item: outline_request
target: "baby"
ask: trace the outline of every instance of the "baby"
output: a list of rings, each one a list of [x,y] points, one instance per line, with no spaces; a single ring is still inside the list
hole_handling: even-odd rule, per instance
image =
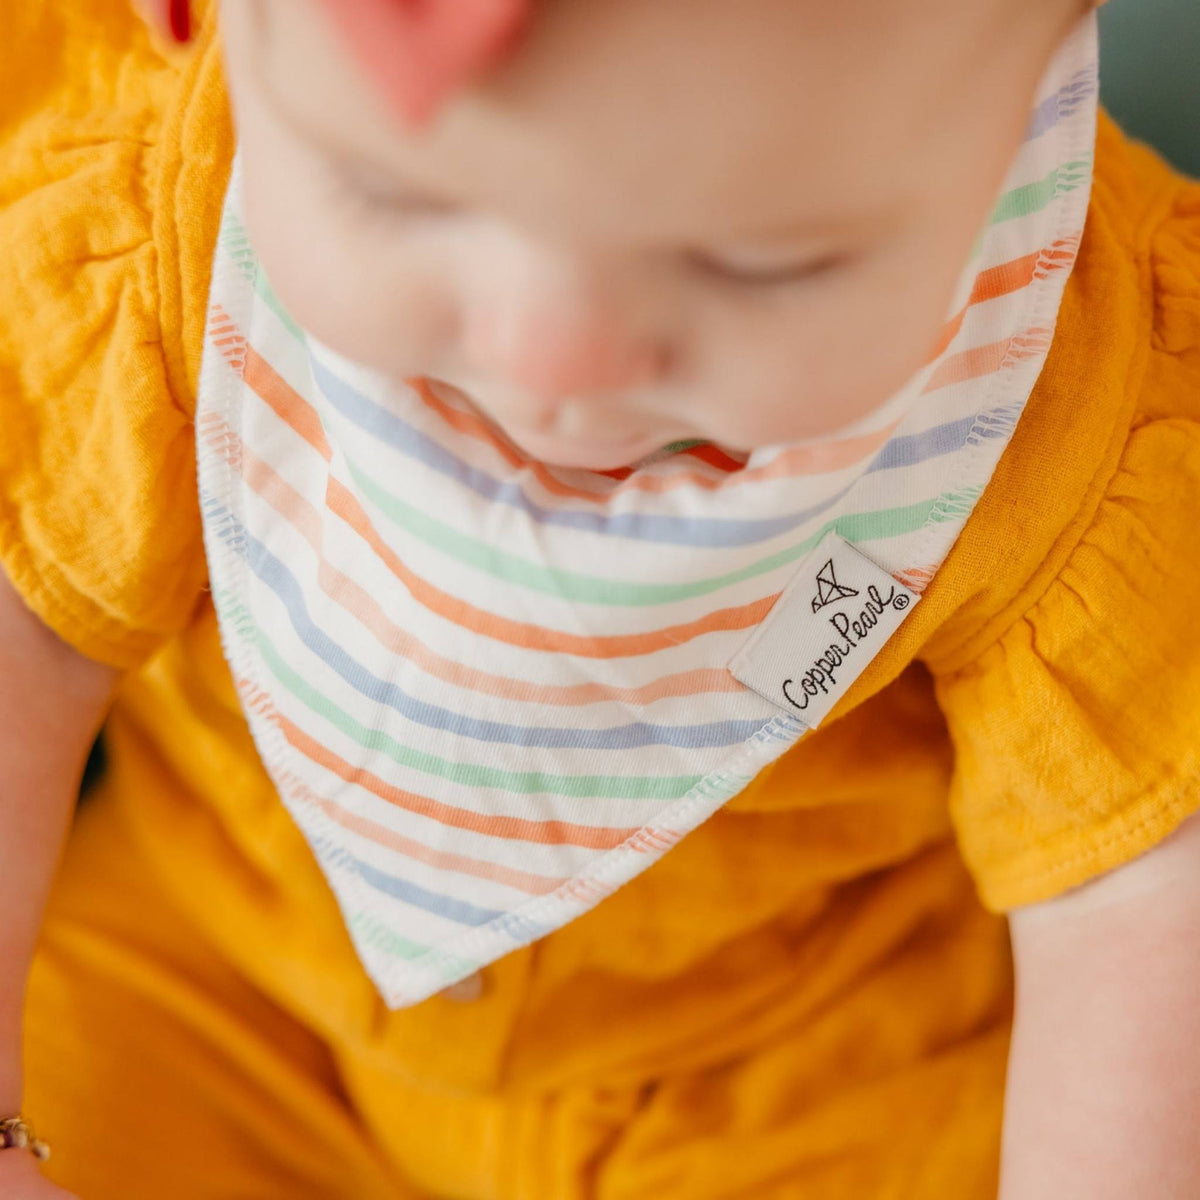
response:
[[[346,1197],[1017,1200],[1200,1196],[1200,721],[1194,510],[1200,495],[1200,191],[1096,116],[1094,17],[1086,0],[440,0],[249,0],[144,5],[156,41],[119,0],[7,13],[0,132],[0,632],[0,896],[6,913],[0,1019],[0,1200],[263,1196]],[[71,821],[82,765],[102,722],[107,766]]]

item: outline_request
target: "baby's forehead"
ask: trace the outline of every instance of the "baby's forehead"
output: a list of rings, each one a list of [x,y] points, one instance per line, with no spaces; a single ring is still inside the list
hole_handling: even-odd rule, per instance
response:
[[[853,225],[916,199],[926,156],[943,153],[954,138],[969,138],[973,112],[996,70],[994,9],[1004,8],[1011,31],[1015,0],[850,0],[834,5],[807,0],[556,0],[536,6],[528,33],[512,59],[454,99],[428,130],[406,130],[354,55],[314,5],[288,0],[259,0],[263,90],[287,113],[293,127],[364,171],[469,204],[496,209],[548,232],[568,213],[569,232],[629,242],[787,235],[791,226]],[[1027,98],[1018,81],[1013,93],[1014,121],[1021,120]],[[1041,60],[1028,64],[1029,88],[1040,72]]]

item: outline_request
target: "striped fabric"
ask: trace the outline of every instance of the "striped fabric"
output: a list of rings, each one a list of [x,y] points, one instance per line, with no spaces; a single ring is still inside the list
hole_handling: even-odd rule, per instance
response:
[[[684,447],[627,471],[596,473],[529,462],[453,395],[423,381],[398,385],[336,355],[300,330],[275,299],[242,229],[236,169],[217,251],[197,420],[201,495],[211,576],[226,652],[265,766],[331,882],[364,965],[390,1007],[412,1004],[578,916],[656,860],[797,740],[805,726],[738,683],[726,669],[811,549],[831,529],[918,592],[933,578],[991,475],[1043,364],[1086,212],[1095,121],[1095,27],[1086,20],[1049,68],[1024,141],[962,283],[939,352],[893,399],[837,438],[755,450],[743,465],[710,446]]]

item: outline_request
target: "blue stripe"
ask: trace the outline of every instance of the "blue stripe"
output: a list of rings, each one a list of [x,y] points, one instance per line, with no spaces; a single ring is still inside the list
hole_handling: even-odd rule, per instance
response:
[[[546,508],[530,498],[516,482],[503,482],[466,462],[386,408],[368,399],[313,357],[312,366],[317,385],[335,409],[354,424],[385,444],[456,482],[483,499],[516,508],[538,524],[571,528],[596,534],[653,543],[712,548],[751,545],[792,531],[828,511],[852,489],[853,482],[810,508],[769,519],[740,521],[718,518],[685,518],[648,514]],[[961,449],[976,416],[946,423],[920,433],[894,438],[884,445],[866,472],[913,465]]]
[[[954,452],[976,439],[989,439],[1007,436],[1014,427],[1020,415],[1020,407],[1003,406],[979,414],[943,424],[917,434],[894,437],[886,444],[868,469],[866,475],[880,470],[914,466],[933,457]]]
[[[931,458],[956,451],[964,446],[976,419],[973,415],[915,434],[893,437],[881,449],[865,473],[869,474],[881,470],[912,466]]]
[[[1073,115],[1083,103],[1096,95],[1097,83],[1095,72],[1091,67],[1079,71],[1070,82],[1036,106],[1031,116],[1024,138],[1026,142],[1033,140],[1050,130],[1061,121]]]
[[[759,720],[717,722],[687,726],[664,725],[636,722],[610,728],[590,729],[513,725],[476,719],[418,700],[367,669],[315,624],[307,608],[300,583],[263,544],[240,527],[228,527],[229,543],[245,555],[252,570],[282,601],[297,636],[308,649],[356,691],[373,703],[384,705],[415,724],[450,732],[454,735],[479,741],[535,748],[618,750],[659,744],[686,749],[723,747],[737,744],[758,732],[766,722]]]
[[[311,843],[315,852],[330,866],[351,871],[376,890],[412,906],[467,926],[480,926],[504,916],[504,911],[484,908],[424,888],[378,869],[324,838],[313,837]]]

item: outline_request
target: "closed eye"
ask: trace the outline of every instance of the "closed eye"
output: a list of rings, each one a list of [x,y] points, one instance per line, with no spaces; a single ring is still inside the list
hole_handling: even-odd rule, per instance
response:
[[[800,259],[780,260],[777,253],[757,252],[722,255],[710,251],[690,250],[685,253],[685,259],[690,265],[713,278],[726,282],[748,286],[779,286],[807,281],[841,267],[849,261],[850,254],[840,251]]]
[[[393,181],[377,181],[369,174],[341,161],[335,161],[335,169],[332,174],[336,190],[341,200],[351,202],[361,211],[385,217],[428,216],[450,215],[462,211],[461,206],[451,201],[397,186]]]

